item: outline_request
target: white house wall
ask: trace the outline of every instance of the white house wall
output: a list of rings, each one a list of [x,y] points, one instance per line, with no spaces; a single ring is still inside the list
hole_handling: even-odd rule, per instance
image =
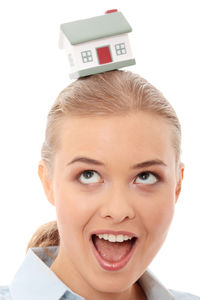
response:
[[[72,46],[68,39],[67,39],[64,34],[60,29],[59,42],[59,49],[67,49],[71,46]]]
[[[65,49],[64,53],[67,57],[67,60],[68,68],[72,70],[72,67],[74,70],[74,66],[78,63],[76,61],[76,57],[74,55],[74,47],[65,36],[63,32],[61,31],[60,30],[59,43],[59,48],[61,49]]]
[[[112,59],[112,62],[117,62],[130,59],[133,58],[132,51],[130,45],[129,38],[128,34],[124,34],[96,40],[95,40],[88,42],[75,45],[67,49],[68,54],[71,50],[72,52],[72,56],[74,57],[74,61],[75,67],[71,66],[71,73],[81,70],[93,67],[99,66],[99,65],[96,48],[107,46],[109,45]],[[91,62],[83,63],[81,53],[82,51],[86,51],[91,49],[92,53],[93,61]],[[127,53],[122,55],[118,55],[116,54],[115,45],[120,43],[125,43],[126,51]]]

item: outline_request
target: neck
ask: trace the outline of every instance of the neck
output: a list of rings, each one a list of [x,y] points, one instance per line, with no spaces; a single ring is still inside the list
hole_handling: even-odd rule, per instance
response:
[[[147,300],[147,299],[143,291],[139,285],[140,284],[135,283],[131,288],[126,291],[124,291],[120,293],[96,293],[92,295],[91,294],[87,296],[87,295],[83,297],[87,300],[94,300],[92,299],[99,300]]]
[[[87,300],[94,300],[92,299],[99,300],[147,300],[147,299],[144,292],[141,287],[138,283],[135,283],[127,290],[120,293],[99,293],[99,292],[92,295],[91,294],[87,296],[86,294],[85,298]]]
[[[142,288],[137,281],[136,283],[135,283],[130,287],[126,290],[121,292],[103,292],[93,289],[87,285],[88,284],[81,280],[78,280],[79,278],[78,274],[76,274],[71,270],[66,273],[63,269],[60,268],[59,261],[55,260],[50,269],[55,273],[60,280],[66,284],[71,290],[81,296],[86,300],[141,300],[147,300],[147,299],[144,292]]]

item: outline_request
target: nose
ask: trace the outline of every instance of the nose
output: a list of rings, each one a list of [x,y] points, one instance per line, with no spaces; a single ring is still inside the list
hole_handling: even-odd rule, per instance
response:
[[[127,191],[123,188],[119,188],[119,186],[116,188],[112,188],[107,194],[101,206],[100,212],[101,218],[107,218],[111,219],[113,223],[120,223],[125,220],[132,219],[134,219],[136,215],[135,212],[134,205],[133,196],[130,191]]]

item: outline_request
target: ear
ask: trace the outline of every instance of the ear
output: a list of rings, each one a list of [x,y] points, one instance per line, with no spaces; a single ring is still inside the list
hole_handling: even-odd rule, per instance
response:
[[[182,181],[183,180],[185,167],[184,163],[181,162],[179,168],[178,178],[176,187],[176,202],[175,200],[176,204],[181,191]]]
[[[38,169],[38,174],[42,183],[44,191],[49,202],[53,205],[55,205],[54,202],[54,198],[53,194],[52,183],[48,168],[47,167],[46,163],[42,160],[39,162]]]

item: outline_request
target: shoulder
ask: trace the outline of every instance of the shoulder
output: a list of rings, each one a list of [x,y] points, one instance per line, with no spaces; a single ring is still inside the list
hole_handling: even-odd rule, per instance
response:
[[[171,289],[169,290],[170,292],[175,298],[177,300],[181,299],[182,300],[200,300],[200,297],[198,296],[193,295],[189,293],[186,293],[178,291],[172,290]]]
[[[11,298],[9,286],[0,286],[0,300],[11,300]]]

